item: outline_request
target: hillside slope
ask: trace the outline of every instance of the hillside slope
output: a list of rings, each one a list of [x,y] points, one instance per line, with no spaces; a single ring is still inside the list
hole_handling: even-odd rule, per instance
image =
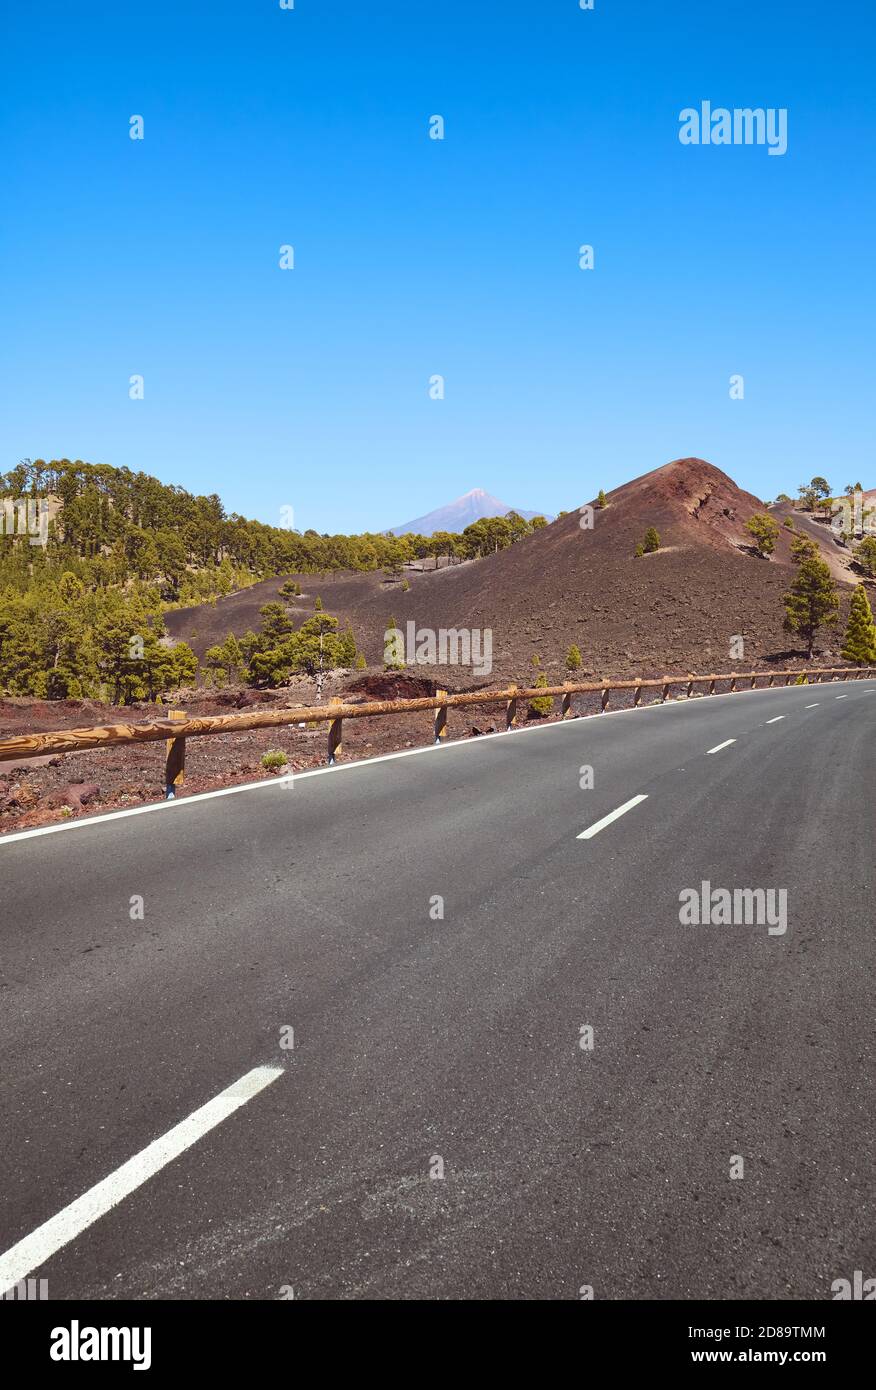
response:
[[[494,670],[489,677],[524,678],[536,653],[550,677],[562,678],[565,651],[574,642],[583,653],[584,671],[623,674],[740,669],[796,655],[798,645],[782,631],[783,597],[793,573],[790,530],[782,529],[771,561],[753,556],[744,522],[764,505],[717,468],[701,459],[680,459],[642,476],[608,494],[606,509],[595,512],[593,529],[581,528],[581,515],[574,511],[508,549],[474,562],[431,573],[411,575],[408,592],[375,574],[306,579],[305,591],[320,593],[328,611],[351,623],[370,664],[382,662],[384,632],[391,614],[401,627],[492,629]],[[171,631],[199,648],[227,632],[259,626],[258,606],[276,596],[281,580],[270,580],[209,609],[183,610],[168,616]],[[635,560],[634,550],[648,526],[658,528],[661,550]],[[838,650],[849,590],[845,590],[840,624],[818,644],[826,656]],[[442,668],[430,673],[452,685],[472,684],[471,671]],[[742,661],[730,659],[730,640],[738,634],[746,640]],[[809,527],[827,554],[833,547],[831,537],[814,523]],[[841,563],[834,569],[848,584],[855,581]]]

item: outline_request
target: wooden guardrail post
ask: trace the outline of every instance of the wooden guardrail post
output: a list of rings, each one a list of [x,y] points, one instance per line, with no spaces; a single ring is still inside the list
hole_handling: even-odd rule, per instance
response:
[[[605,687],[602,689],[600,713],[605,713],[609,701],[610,691],[610,687]]]
[[[165,777],[166,789],[165,800],[176,799],[176,787],[183,785],[185,774],[185,751],[186,741],[184,737],[167,739],[166,744],[166,762]],[[167,719],[176,722],[184,721],[186,717],[186,711],[175,709],[167,711]]]
[[[434,717],[434,741],[436,744],[447,738],[447,719],[448,709],[446,704],[442,704],[435,710]],[[446,690],[436,689],[435,694],[436,698],[445,698],[448,692]]]
[[[668,699],[670,687],[670,683],[664,677],[664,682],[662,690],[662,698],[665,703]]]
[[[342,753],[342,727],[343,721],[341,717],[336,717],[331,719],[328,730],[328,765],[331,766],[335,764],[337,757]],[[339,707],[344,703],[337,697],[333,697],[329,702],[329,711],[332,706]]]
[[[562,695],[561,718],[564,719],[571,717],[571,708],[572,692],[568,691]]]
[[[686,694],[689,699],[692,694],[694,682],[693,680],[689,680],[687,684]]]
[[[506,728],[510,730],[517,723],[517,699],[513,694],[506,704]],[[514,692],[517,688],[516,684],[511,684],[508,689]]]
[[[640,703],[642,691],[642,684],[640,679],[637,679],[636,682],[633,700],[633,706],[637,707]]]
[[[731,678],[730,689],[731,694],[736,691],[737,679],[735,675]]]
[[[712,676],[710,679],[709,692],[710,696],[715,694],[716,677]]]
[[[750,688],[752,689],[756,688],[757,675],[753,672],[751,679]]]

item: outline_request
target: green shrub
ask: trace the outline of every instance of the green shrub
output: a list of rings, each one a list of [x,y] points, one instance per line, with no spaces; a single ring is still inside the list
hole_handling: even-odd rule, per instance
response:
[[[553,697],[547,696],[545,697],[536,697],[531,700],[528,707],[528,717],[544,717],[552,713],[553,703]],[[548,680],[545,672],[540,671],[534,683],[536,688],[548,687]]]

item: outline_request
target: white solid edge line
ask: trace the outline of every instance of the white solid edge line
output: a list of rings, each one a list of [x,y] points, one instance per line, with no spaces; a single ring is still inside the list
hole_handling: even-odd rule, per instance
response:
[[[258,781],[196,794],[186,798],[152,802],[146,805],[0,835],[0,849],[5,844],[50,834],[74,831],[115,820],[184,807],[195,806],[205,801],[242,792],[290,786],[306,778],[346,772],[399,758],[470,746],[473,740],[462,738],[345,763],[316,768],[281,778],[265,778]],[[598,724],[614,717],[636,714],[641,715],[669,709],[684,709],[701,702],[697,700],[671,701],[664,704],[615,710],[568,720],[559,720],[523,729],[503,730],[479,736],[479,743],[513,735],[517,737],[559,728],[571,728],[594,720]],[[699,698],[708,702],[768,693],[778,694],[801,689],[794,686],[776,686],[721,693]]]
[[[805,709],[809,709],[813,708],[818,707],[818,706],[820,702],[813,702],[815,703],[805,706]]]
[[[785,718],[784,714],[773,718],[765,722],[769,724],[776,722]]]
[[[847,693],[843,695],[839,695],[834,698],[838,700],[841,699],[849,698],[848,697]]]
[[[162,1169],[281,1075],[284,1068],[261,1066],[253,1069],[129,1160],[0,1256],[0,1296],[23,1279]]]
[[[576,839],[590,839],[603,829],[647,798],[647,794],[638,794],[578,835]]]
[[[737,742],[735,738],[731,738],[708,750],[707,751],[706,755],[711,755]]]

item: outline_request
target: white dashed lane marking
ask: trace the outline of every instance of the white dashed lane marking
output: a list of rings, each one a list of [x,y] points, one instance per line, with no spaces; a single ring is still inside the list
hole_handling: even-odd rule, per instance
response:
[[[181,1154],[283,1074],[283,1068],[264,1066],[251,1070],[125,1163],[0,1256],[0,1295],[23,1279]]]
[[[707,750],[707,756],[718,752],[736,742],[735,738],[731,738]]]
[[[577,839],[590,839],[613,822],[625,814],[647,798],[647,794],[639,794],[628,801],[607,815],[583,832],[578,835]]]

